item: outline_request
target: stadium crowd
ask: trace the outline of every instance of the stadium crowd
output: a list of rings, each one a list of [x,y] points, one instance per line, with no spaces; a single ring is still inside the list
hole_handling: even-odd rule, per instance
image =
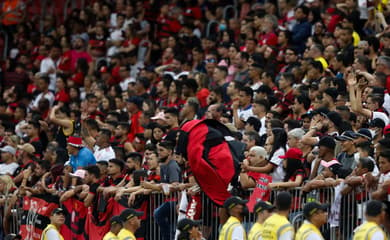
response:
[[[62,208],[56,208],[46,216],[52,224],[42,227],[42,239],[61,239],[60,226],[71,224],[63,218],[67,213],[63,204],[71,199],[81,201],[95,225],[105,208],[101,200],[113,199],[126,205],[126,209],[109,221],[107,239],[148,239],[147,223],[154,220],[160,228],[158,239],[174,240],[176,228],[180,230],[179,239],[216,239],[205,219],[200,223],[202,212],[209,211],[215,218],[219,208],[221,231],[218,239],[246,239],[245,228],[240,225],[248,211],[246,203],[254,193],[301,188],[302,193],[309,193],[314,189],[339,186],[342,194],[369,192],[370,200],[367,205],[366,222],[355,231],[355,239],[388,239],[379,226],[390,233],[390,209],[384,206],[390,198],[390,29],[387,24],[390,17],[388,1],[318,0],[247,0],[233,1],[204,0],[164,1],[142,0],[85,0],[82,8],[72,8],[64,19],[55,15],[38,16],[28,14],[31,3],[20,0],[4,0],[2,4],[1,27],[1,48],[5,52],[0,75],[0,149],[1,153],[0,174],[0,204],[3,208],[2,237],[10,233],[9,222],[12,207],[24,205],[19,199],[39,196],[47,202],[54,196]],[[238,161],[229,191],[233,196],[218,202],[210,194],[202,195],[203,186],[218,184],[213,178],[195,178],[203,170],[193,161],[188,161],[190,150],[199,151],[198,145],[208,144],[209,150],[223,145],[206,141],[189,144],[184,152],[179,151],[181,128],[194,119],[205,125],[217,121],[228,128],[235,141],[243,143],[242,156]],[[274,198],[274,206],[263,196],[248,209],[256,214],[258,224],[247,234],[250,239],[323,239],[319,228],[327,223],[328,206],[315,202],[297,207],[288,192],[282,192]],[[306,219],[296,236],[289,222],[289,209],[301,208]],[[164,201],[154,209],[148,209],[144,204],[153,192],[164,193]],[[170,217],[177,209],[185,218],[178,222]],[[208,162],[213,169],[223,168],[223,161],[218,166]],[[283,231],[279,232],[276,224],[284,224]],[[202,156],[207,162],[209,151],[205,151]],[[216,130],[209,125],[210,133]]]

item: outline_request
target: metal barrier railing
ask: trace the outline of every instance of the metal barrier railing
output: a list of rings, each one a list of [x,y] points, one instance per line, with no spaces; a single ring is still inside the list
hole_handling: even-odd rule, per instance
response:
[[[347,240],[351,239],[354,229],[364,221],[364,206],[370,197],[370,193],[358,189],[346,195],[342,195],[336,188],[329,188],[317,189],[307,193],[302,192],[300,188],[289,189],[293,199],[289,219],[297,231],[304,219],[302,209],[305,204],[312,201],[318,201],[322,203],[328,203],[332,206],[329,212],[328,223],[322,227],[321,231],[325,239],[334,240]],[[217,239],[220,227],[220,220],[218,216],[218,209],[204,194],[200,194],[197,198],[196,204],[201,204],[195,207],[196,211],[194,214],[187,214],[195,218],[203,221],[202,228],[205,239]],[[143,226],[143,232],[145,239],[156,240],[162,239],[162,233],[170,229],[161,229],[159,225],[159,219],[156,219],[156,209],[167,203],[167,197],[161,193],[150,194],[148,200],[147,219],[142,222]],[[20,206],[20,201],[8,211],[3,206],[3,217],[8,223],[2,226],[9,226],[4,232],[14,233],[18,234],[23,212]],[[184,211],[179,211],[175,202],[170,208],[168,214],[166,211],[163,216],[170,225],[173,234],[179,215],[185,215]],[[256,221],[254,214],[251,214],[244,219],[243,224],[248,231],[253,223]],[[269,201],[273,203],[276,196],[280,190],[275,190],[271,192]],[[170,194],[170,198],[179,199],[181,193]]]

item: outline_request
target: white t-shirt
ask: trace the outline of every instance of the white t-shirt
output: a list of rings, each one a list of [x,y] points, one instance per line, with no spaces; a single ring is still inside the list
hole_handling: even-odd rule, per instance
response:
[[[4,163],[0,164],[0,174],[3,175],[8,174],[13,175],[16,170],[19,166],[17,163],[13,162],[9,164]]]
[[[96,160],[96,162],[103,161],[110,161],[108,160],[116,158],[115,153],[111,146],[110,146],[106,148],[101,149],[97,146],[95,146],[94,149],[94,156]]]
[[[53,93],[49,91],[50,92],[44,93],[40,93],[35,99],[32,104],[33,107],[38,108],[39,101],[43,98],[45,98],[49,100],[50,106],[50,108],[53,104],[55,99],[55,97]]]
[[[59,63],[59,61],[55,62],[54,61],[52,58],[48,57],[44,59],[43,59],[40,66],[40,72],[46,74],[52,69],[56,70]],[[49,90],[54,91],[56,90],[56,72],[49,74],[48,75],[50,79]]]
[[[371,118],[372,120],[376,118],[378,118],[384,121],[386,126],[388,123],[389,125],[389,120],[388,116],[384,113],[383,112],[379,112],[373,111],[372,114],[372,118]]]
[[[275,151],[271,159],[270,158],[270,163],[274,164],[276,167],[272,173],[271,174],[273,183],[274,182],[281,182],[283,181],[285,176],[285,172],[283,169],[283,165],[282,163],[284,159],[282,159],[279,157],[285,155],[285,151],[283,148],[279,148],[279,149]]]
[[[377,183],[381,184],[388,180],[390,180],[390,172],[388,172],[384,174],[381,174],[379,178],[379,182]]]

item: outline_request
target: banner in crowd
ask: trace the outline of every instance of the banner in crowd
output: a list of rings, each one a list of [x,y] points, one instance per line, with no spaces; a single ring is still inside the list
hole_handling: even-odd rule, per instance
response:
[[[40,240],[42,232],[46,226],[50,223],[50,216],[52,211],[59,206],[58,203],[58,197],[54,196],[50,194],[46,194],[42,195],[37,195],[23,198],[23,212],[21,220],[20,234],[24,240]]]
[[[84,232],[86,219],[88,211],[83,202],[76,198],[70,198],[62,203],[62,207],[65,211],[65,223],[62,227],[60,231],[65,240],[85,240]]]

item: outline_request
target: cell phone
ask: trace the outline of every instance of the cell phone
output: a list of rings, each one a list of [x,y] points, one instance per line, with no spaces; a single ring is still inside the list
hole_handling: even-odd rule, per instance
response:
[[[148,175],[147,176],[147,171],[145,170],[137,170],[133,172],[133,177],[135,186],[139,186],[141,181],[141,180],[146,179]]]

